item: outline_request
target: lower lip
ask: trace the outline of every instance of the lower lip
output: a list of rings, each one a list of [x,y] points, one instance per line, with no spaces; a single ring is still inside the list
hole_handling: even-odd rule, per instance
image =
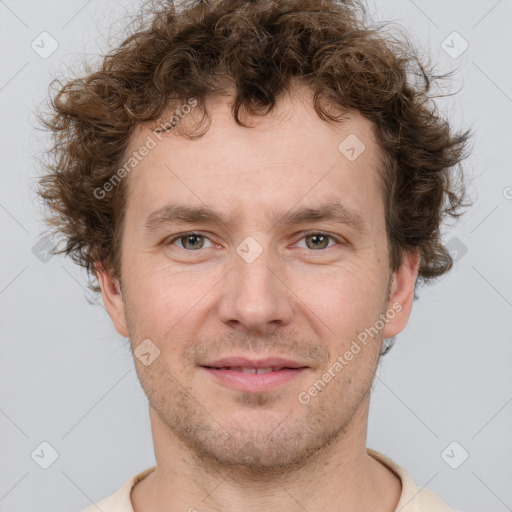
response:
[[[215,369],[206,367],[202,367],[215,378],[233,388],[245,391],[260,392],[273,390],[286,383],[302,375],[309,368],[288,369],[284,369],[273,372],[261,373],[262,374],[252,373],[246,373],[239,371],[224,369]]]

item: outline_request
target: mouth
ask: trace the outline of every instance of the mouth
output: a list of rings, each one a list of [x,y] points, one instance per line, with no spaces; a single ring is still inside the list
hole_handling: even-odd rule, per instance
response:
[[[297,362],[274,358],[267,358],[266,360],[252,361],[242,358],[230,358],[200,366],[221,385],[229,388],[252,392],[272,391],[301,376],[310,368]]]
[[[260,374],[274,372],[284,370],[296,370],[301,368],[276,367],[239,367],[241,366],[235,367],[210,367],[206,366],[205,368],[209,368],[215,370],[226,370],[240,372],[250,374]]]

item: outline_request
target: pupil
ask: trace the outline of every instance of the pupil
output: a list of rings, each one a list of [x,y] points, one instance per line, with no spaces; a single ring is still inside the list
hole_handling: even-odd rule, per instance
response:
[[[185,246],[191,239],[194,240],[195,238],[196,242],[194,243],[193,241],[191,245],[193,246],[192,248],[198,248],[196,247],[195,247],[197,242],[201,237],[197,235],[190,235],[186,237],[186,242]],[[187,248],[191,248],[192,247],[185,247]]]
[[[328,239],[328,237],[321,235],[309,235],[306,239],[313,241],[314,248],[325,247],[325,243]],[[202,244],[198,244],[198,241],[203,237],[196,235],[190,235],[186,237],[185,236],[186,240],[185,247],[191,239],[196,241],[191,243],[192,248],[198,248],[196,245],[202,246]],[[190,248],[189,246],[184,248]]]
[[[316,240],[316,241],[320,240],[320,244],[316,243],[318,242],[313,242],[314,248],[323,247],[321,248],[325,247],[325,243],[328,239],[329,238],[323,235],[309,235],[308,238],[312,240]]]

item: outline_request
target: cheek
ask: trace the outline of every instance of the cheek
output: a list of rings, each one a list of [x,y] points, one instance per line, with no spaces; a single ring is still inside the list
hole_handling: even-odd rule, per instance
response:
[[[332,358],[336,357],[347,350],[353,340],[357,339],[358,335],[373,326],[385,307],[388,275],[374,266],[360,262],[341,267],[320,269],[313,272],[290,274],[289,286],[301,300],[295,299],[300,315],[305,318],[313,330],[317,332],[320,338],[324,339]]]
[[[137,331],[140,335],[162,340],[173,338],[173,331],[178,332],[182,335],[187,329],[187,325],[197,324],[197,320],[204,303],[202,301],[212,289],[212,282],[218,281],[217,272],[214,276],[204,272],[199,273],[189,269],[185,270],[176,270],[169,262],[157,265],[149,265],[139,264],[136,271],[130,276],[130,309]]]
[[[349,254],[340,262],[321,265],[291,263],[275,269],[279,276],[290,288],[288,300],[294,302],[300,315],[308,318],[314,329],[328,337],[334,333],[345,338],[356,329],[361,329],[373,323],[380,312],[385,298],[387,274],[382,266],[384,262],[373,246],[363,248],[356,254]],[[182,336],[190,328],[191,332],[204,322],[204,311],[212,307],[211,296],[222,300],[222,277],[226,272],[225,266],[212,263],[211,267],[205,264],[184,266],[150,254],[138,256],[137,260],[127,257],[124,268],[129,270],[126,276],[130,286],[130,308],[133,324],[140,336],[158,339],[172,339],[174,330]],[[280,293],[287,293],[280,284],[275,284]]]

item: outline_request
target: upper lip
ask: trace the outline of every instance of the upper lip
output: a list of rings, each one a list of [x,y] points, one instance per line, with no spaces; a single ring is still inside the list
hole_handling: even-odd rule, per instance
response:
[[[269,357],[262,359],[251,359],[244,357],[238,357],[227,357],[203,364],[200,366],[217,368],[230,367],[259,368],[279,367],[280,368],[301,368],[309,366],[299,362],[279,357]]]

